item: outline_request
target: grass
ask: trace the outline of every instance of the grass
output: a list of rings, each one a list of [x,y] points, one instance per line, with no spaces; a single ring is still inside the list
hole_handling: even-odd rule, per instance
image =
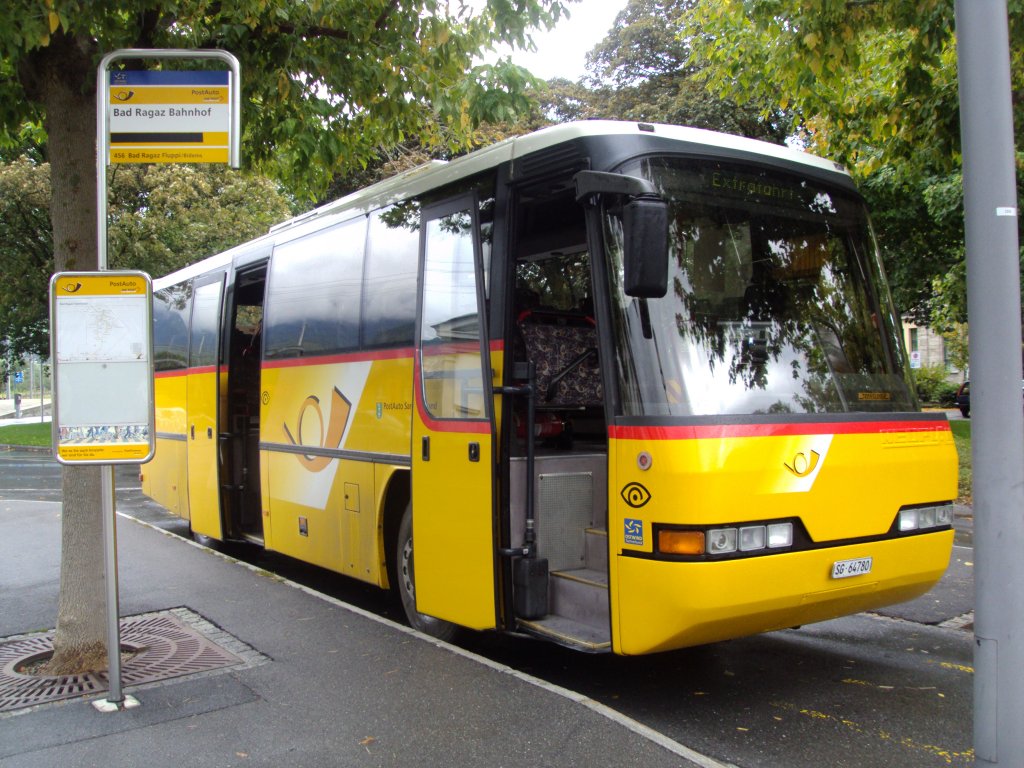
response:
[[[959,500],[965,503],[970,503],[972,495],[971,437],[971,422],[967,420],[950,421],[950,425],[959,459],[959,477],[958,492]]]
[[[50,447],[52,443],[51,423],[47,422],[19,424],[0,427],[0,445],[6,444],[10,445]]]

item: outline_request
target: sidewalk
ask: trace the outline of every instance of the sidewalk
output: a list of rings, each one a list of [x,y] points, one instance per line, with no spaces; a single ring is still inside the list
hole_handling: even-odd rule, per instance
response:
[[[40,398],[24,397],[21,402],[21,419],[15,419],[16,408],[14,398],[2,397],[0,401],[0,426],[32,420],[36,421],[40,420],[39,414]],[[45,420],[50,421],[51,400],[48,395],[44,400],[45,410]]]
[[[226,669],[124,689],[142,702],[139,708],[102,715],[83,697],[0,714],[0,766],[7,768],[73,766],[258,766],[293,768],[331,766],[625,766],[718,766],[717,762],[692,752],[597,703],[372,616],[135,521],[118,518],[121,617],[184,607],[205,619],[222,638],[234,638],[244,660]],[[59,585],[60,506],[56,503],[0,500],[0,638],[10,639],[54,626]]]

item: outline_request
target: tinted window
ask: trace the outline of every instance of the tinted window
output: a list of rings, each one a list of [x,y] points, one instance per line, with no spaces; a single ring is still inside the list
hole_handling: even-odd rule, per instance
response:
[[[218,344],[222,278],[214,282],[210,282],[195,289],[191,326],[191,340],[189,350],[189,368],[215,366],[218,362]]]
[[[905,370],[897,317],[890,302],[862,202],[850,192],[798,174],[713,161],[650,158],[631,170],[650,179],[670,206],[670,290],[664,298],[641,300],[625,295],[622,285],[622,215],[611,209],[605,219],[618,369],[623,413],[631,415],[673,415],[829,413],[915,410],[915,396]]]
[[[368,347],[391,345],[412,345],[414,332],[416,301],[416,276],[419,235],[419,206],[413,202],[407,202],[374,214],[370,221],[370,232],[364,279],[365,288],[363,302],[364,344]]]
[[[153,314],[154,367],[156,371],[178,370],[186,368],[188,363],[188,343],[189,339],[188,320],[191,307],[192,289],[191,282],[186,282],[155,292],[153,299]]]
[[[487,417],[487,399],[482,375],[481,332],[474,249],[474,223],[471,211],[466,209],[427,221],[422,318],[420,329],[423,400],[432,416],[449,419],[478,419]]]
[[[361,217],[278,246],[271,261],[266,314],[266,357],[270,359],[334,353],[358,348],[363,254],[367,219]]]

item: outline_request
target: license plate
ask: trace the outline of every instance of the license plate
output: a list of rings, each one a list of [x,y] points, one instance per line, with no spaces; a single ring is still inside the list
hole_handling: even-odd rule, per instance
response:
[[[853,577],[867,574],[871,572],[873,557],[864,557],[855,559],[839,561],[834,562],[832,568],[832,578],[836,579]]]

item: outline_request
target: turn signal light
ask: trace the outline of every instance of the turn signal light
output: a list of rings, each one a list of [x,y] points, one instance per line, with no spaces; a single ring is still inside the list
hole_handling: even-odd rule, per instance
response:
[[[661,553],[681,555],[700,555],[704,553],[705,547],[705,537],[703,531],[665,529],[658,532],[658,548]]]

